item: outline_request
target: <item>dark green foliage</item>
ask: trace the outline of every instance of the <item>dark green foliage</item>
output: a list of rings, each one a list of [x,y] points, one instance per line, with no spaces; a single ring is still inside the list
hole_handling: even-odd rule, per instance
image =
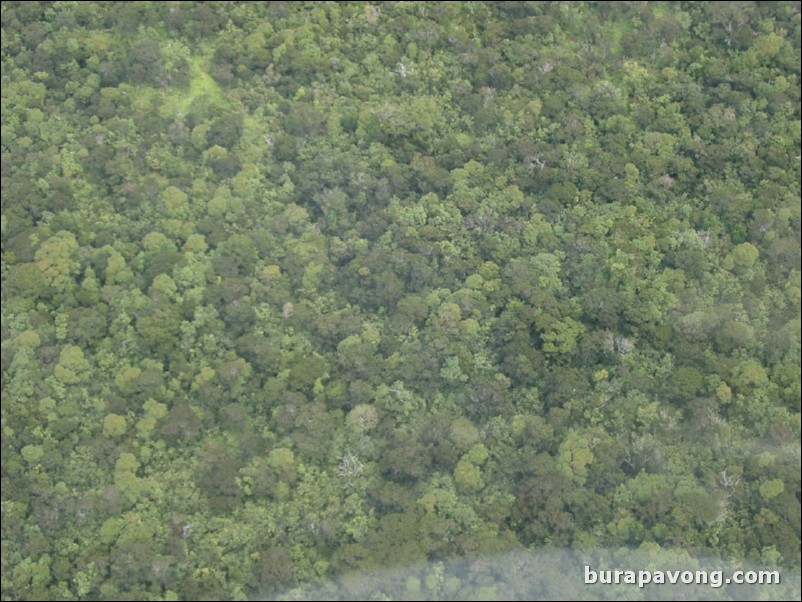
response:
[[[794,2],[382,2],[4,2],[2,6],[2,599],[243,599],[341,575],[340,586],[323,586],[318,597],[438,599],[545,598],[548,590],[502,589],[509,579],[532,581],[532,568],[513,561],[497,569],[483,557],[524,548],[635,548],[640,555],[706,555],[790,570],[800,565],[800,14]],[[385,590],[376,575],[348,576],[407,563],[412,568]],[[443,563],[456,555],[470,564],[452,573]],[[563,598],[583,591],[562,574]]]

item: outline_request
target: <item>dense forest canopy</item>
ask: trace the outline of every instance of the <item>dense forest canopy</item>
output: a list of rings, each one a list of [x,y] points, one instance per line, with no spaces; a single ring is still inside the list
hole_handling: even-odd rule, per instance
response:
[[[418,566],[397,578],[402,596],[424,599],[512,597],[503,580],[526,563],[481,564],[486,556],[550,550],[634,550],[639,559],[663,552],[687,564],[697,555],[798,573],[800,545],[800,8],[795,2],[2,2],[2,599],[149,600],[308,596],[300,586],[355,572]],[[377,585],[352,582],[347,597],[388,597]],[[444,567],[453,559],[474,564],[451,575]],[[574,589],[581,574],[560,576]]]

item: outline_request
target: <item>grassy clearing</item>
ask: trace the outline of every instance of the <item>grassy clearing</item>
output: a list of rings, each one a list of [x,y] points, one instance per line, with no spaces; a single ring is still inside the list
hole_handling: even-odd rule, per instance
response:
[[[162,91],[164,108],[168,112],[174,114],[180,113],[188,114],[194,102],[202,100],[206,104],[229,107],[230,102],[222,88],[207,71],[209,56],[195,56],[189,58],[190,66],[190,77],[189,86],[184,89],[171,89]]]

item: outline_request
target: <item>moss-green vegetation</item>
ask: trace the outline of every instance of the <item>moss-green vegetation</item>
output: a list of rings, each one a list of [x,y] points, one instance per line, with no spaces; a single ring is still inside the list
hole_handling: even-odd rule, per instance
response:
[[[195,57],[191,56],[187,58],[189,65],[189,82],[186,89],[166,89],[164,101],[166,106],[163,110],[168,114],[175,115],[179,113],[188,114],[192,111],[193,103],[205,103],[225,108],[229,104],[222,88],[207,71],[209,57]]]
[[[476,557],[550,549],[632,549],[684,559],[699,555],[791,570],[800,565],[800,14],[795,2],[330,2],[6,2],[2,3],[2,599],[243,599],[340,576],[350,598],[380,595],[351,573],[404,566],[393,591],[418,598],[504,597],[509,566],[475,563]],[[581,573],[563,575],[568,592],[581,592]],[[446,571],[452,557],[468,563],[470,576]]]

